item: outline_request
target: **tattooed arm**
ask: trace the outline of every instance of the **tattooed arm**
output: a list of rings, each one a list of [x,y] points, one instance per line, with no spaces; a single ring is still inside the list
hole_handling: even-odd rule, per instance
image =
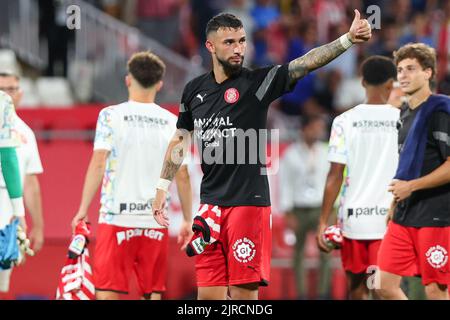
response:
[[[185,146],[187,136],[184,130],[177,129],[174,136],[170,142],[168,146],[164,160],[163,166],[161,174],[161,178],[167,180],[172,181],[181,165],[184,159],[185,155],[184,144]]]
[[[304,76],[310,72],[328,63],[347,50],[341,45],[340,39],[336,39],[336,40],[330,43],[317,48],[313,49],[304,55],[294,60],[289,63],[289,76],[292,81],[296,81]]]
[[[371,36],[371,28],[366,19],[361,20],[358,10],[355,10],[355,17],[348,33],[330,43],[324,45],[313,49],[304,55],[294,60],[289,63],[289,77],[293,83],[303,77],[310,72],[319,68],[327,64],[344,52],[353,44],[363,42],[369,40]]]
[[[190,140],[192,133],[178,128],[168,146],[164,159],[163,167],[161,173],[160,179],[158,183],[155,198],[152,205],[154,216],[157,222],[161,225],[167,227],[169,224],[168,218],[164,210],[167,190],[171,182],[174,178],[182,164],[183,161],[187,153],[188,148],[190,144]]]

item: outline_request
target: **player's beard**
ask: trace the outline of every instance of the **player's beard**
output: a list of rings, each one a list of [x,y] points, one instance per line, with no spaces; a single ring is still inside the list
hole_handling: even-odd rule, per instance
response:
[[[237,74],[241,71],[244,60],[244,56],[240,56],[241,58],[241,62],[238,64],[232,64],[229,62],[225,60],[220,59],[218,56],[217,59],[219,63],[223,68],[224,72],[227,77],[230,77]]]

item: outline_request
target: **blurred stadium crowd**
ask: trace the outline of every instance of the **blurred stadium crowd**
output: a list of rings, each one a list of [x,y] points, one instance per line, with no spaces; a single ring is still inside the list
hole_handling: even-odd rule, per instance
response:
[[[450,18],[450,2],[446,0],[401,0],[387,1],[339,0],[335,1],[325,0],[207,0],[90,0],[89,2],[120,20],[137,27],[145,34],[188,58],[201,59],[203,66],[209,67],[210,59],[204,47],[205,38],[204,31],[207,21],[218,12],[230,12],[240,17],[244,23],[250,47],[245,58],[247,66],[254,67],[285,63],[317,46],[331,41],[345,32],[353,16],[353,8],[357,8],[368,17],[373,13],[368,8],[374,5],[379,6],[381,15],[380,30],[374,31],[374,38],[367,44],[356,48],[319,72],[314,73],[299,83],[296,92],[282,99],[281,110],[286,114],[295,115],[316,110],[333,114],[353,106],[357,102],[338,94],[343,91],[361,90],[358,80],[358,64],[368,56],[378,54],[392,57],[393,50],[409,42],[423,42],[435,48],[438,52],[439,65],[438,76],[438,90],[443,93],[450,93],[450,72],[448,60],[448,22]],[[353,98],[361,99],[362,92]]]
[[[352,18],[353,8],[358,8],[367,18],[374,14],[373,4],[378,6],[380,15],[369,19],[381,29],[373,31],[373,38],[369,43],[355,47],[332,63],[310,74],[300,81],[293,92],[283,97],[271,111],[270,122],[273,127],[279,127],[280,121],[287,124],[287,128],[299,126],[298,114],[325,114],[331,118],[364,100],[364,92],[360,82],[358,66],[368,56],[379,54],[391,57],[394,50],[409,42],[423,42],[435,48],[438,54],[438,76],[436,86],[437,92],[450,94],[449,25],[450,17],[450,0],[381,0],[375,1],[353,0],[219,0],[89,0],[82,3],[87,3],[129,26],[137,28],[142,34],[187,59],[194,65],[208,69],[210,65],[210,59],[204,46],[205,38],[204,31],[207,21],[215,14],[225,11],[233,13],[242,19],[249,43],[244,65],[251,67],[285,63],[319,45],[327,43],[345,32]],[[39,0],[39,40],[48,44],[48,65],[39,75],[55,77],[71,77],[68,62],[73,61],[75,42],[75,31],[67,29],[64,17],[67,4],[60,0]],[[38,89],[48,88],[48,82],[54,82],[62,96],[59,105],[68,105],[78,102],[114,102],[89,90],[91,76],[88,69],[80,69],[86,81],[82,83],[71,81],[65,85],[64,80],[47,79],[42,85],[37,81]],[[38,100],[25,92],[24,106],[55,104],[55,95],[48,101],[44,98]],[[169,103],[178,103],[178,86],[167,99],[164,95],[159,98]],[[188,80],[196,74],[188,72],[184,79]],[[93,77],[92,86],[97,86],[98,78]],[[172,77],[170,65],[166,77]],[[31,89],[29,82],[25,80],[24,86]],[[282,133],[283,138],[289,139],[291,135]],[[123,54],[127,55],[132,48]],[[83,86],[87,88],[83,94]]]

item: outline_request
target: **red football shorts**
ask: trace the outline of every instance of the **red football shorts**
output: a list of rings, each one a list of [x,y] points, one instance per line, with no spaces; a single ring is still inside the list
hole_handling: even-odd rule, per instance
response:
[[[383,240],[379,251],[378,262],[380,270],[402,276],[414,276],[421,275],[423,285],[434,283],[446,285],[450,284],[450,275],[449,258],[448,253],[450,249],[450,227],[423,227],[419,228],[402,226],[391,221],[388,226],[386,234]]]
[[[270,206],[265,207],[255,206],[219,207],[221,214],[221,222],[220,235],[218,240],[212,244],[206,247],[204,252],[196,256],[196,265],[197,285],[200,287],[236,285],[241,284],[258,283],[263,286],[267,286],[269,281],[272,239],[271,228],[271,210]],[[211,210],[215,206],[209,205],[207,210]]]
[[[94,262],[94,282],[96,290],[103,291],[112,291],[120,293],[128,293],[128,287],[130,278],[133,271],[136,273],[139,290],[142,296],[148,297],[153,292],[164,292],[166,288],[165,285],[167,270],[168,246],[168,229],[149,229],[120,227],[112,225],[102,224],[98,225]]]
[[[379,249],[381,242],[379,239],[375,240],[361,240],[351,239],[344,237],[344,238],[341,250],[341,255],[342,263],[344,270],[356,274],[367,273],[369,266],[377,266],[377,257]]]

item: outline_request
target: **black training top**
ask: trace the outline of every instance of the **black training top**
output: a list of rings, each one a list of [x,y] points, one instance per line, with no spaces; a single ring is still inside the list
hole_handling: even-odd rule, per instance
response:
[[[412,227],[435,227],[450,226],[450,183],[436,188],[421,190],[412,193],[410,197],[398,203],[393,219],[393,221],[401,225]],[[436,112],[431,115],[427,125],[428,129],[424,160],[421,172],[421,176],[429,174],[445,162],[450,155],[450,115],[444,112]],[[401,150],[416,115],[421,106],[413,110],[406,106],[401,109],[399,124],[399,148]]]
[[[225,206],[270,206],[270,197],[268,181],[265,173],[267,132],[266,127],[268,106],[271,102],[292,89],[295,84],[290,82],[288,72],[288,64],[250,70],[244,68],[236,75],[231,77],[219,84],[215,80],[213,72],[207,73],[192,80],[185,86],[180,106],[177,128],[192,131],[202,162],[201,166],[204,174],[201,185],[201,203]]]

